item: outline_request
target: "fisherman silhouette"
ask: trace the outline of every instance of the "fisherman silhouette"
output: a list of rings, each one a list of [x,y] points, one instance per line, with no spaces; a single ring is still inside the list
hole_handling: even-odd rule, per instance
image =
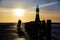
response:
[[[19,20],[17,25],[17,29],[18,35],[20,38],[25,35],[24,34],[24,33],[21,29],[21,20]]]

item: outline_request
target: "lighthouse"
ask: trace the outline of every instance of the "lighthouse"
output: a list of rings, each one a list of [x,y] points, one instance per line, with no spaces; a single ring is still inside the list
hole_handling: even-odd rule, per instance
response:
[[[40,21],[39,14],[39,6],[37,5],[36,11],[36,15],[35,22],[39,22]]]

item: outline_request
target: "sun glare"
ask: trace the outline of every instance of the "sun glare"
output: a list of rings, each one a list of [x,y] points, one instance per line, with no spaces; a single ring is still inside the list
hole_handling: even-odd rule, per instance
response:
[[[13,10],[14,14],[14,15],[19,16],[25,15],[24,14],[25,10],[23,9],[18,8]]]

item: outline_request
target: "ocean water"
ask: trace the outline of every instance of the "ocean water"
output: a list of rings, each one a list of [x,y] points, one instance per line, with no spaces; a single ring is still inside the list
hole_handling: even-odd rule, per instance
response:
[[[53,37],[58,40],[60,40],[60,24],[52,24],[51,31],[51,33],[52,37]]]
[[[0,40],[25,40],[25,38],[19,38],[17,31],[17,28],[16,30],[17,26],[16,25],[18,24],[12,23],[0,23]]]
[[[17,24],[15,23],[0,23],[0,40],[26,40],[26,38],[19,38],[17,31]],[[60,40],[60,24],[52,24],[51,31],[51,36],[56,39],[59,40]]]

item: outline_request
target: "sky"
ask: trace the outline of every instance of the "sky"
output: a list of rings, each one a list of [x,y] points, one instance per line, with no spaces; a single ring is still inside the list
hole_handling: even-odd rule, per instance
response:
[[[36,5],[39,5],[40,13],[39,12],[40,16],[40,20],[46,20],[51,19],[53,23],[54,22],[60,22],[60,15],[59,17],[60,13],[60,0],[0,0],[0,22],[16,22],[20,19],[23,21],[21,22],[25,22],[34,21],[35,20],[35,16],[36,12],[35,13],[36,7]],[[17,17],[14,13],[16,12],[11,11],[18,8],[23,9],[25,10],[24,15],[20,16],[22,15],[18,16]]]

